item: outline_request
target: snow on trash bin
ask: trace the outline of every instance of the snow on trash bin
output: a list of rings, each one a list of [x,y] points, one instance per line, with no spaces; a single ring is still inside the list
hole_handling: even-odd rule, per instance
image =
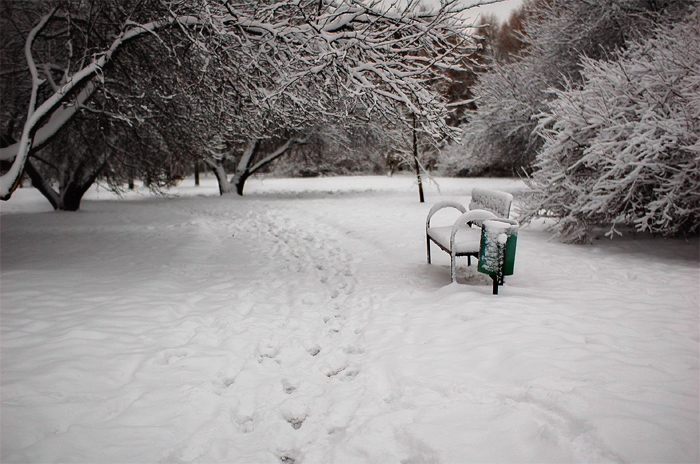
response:
[[[487,220],[483,222],[479,256],[478,271],[491,276],[494,280],[494,294],[497,294],[498,290],[497,286],[502,285],[504,276],[513,274],[514,268],[516,244],[517,244],[518,223],[514,220],[501,218]]]

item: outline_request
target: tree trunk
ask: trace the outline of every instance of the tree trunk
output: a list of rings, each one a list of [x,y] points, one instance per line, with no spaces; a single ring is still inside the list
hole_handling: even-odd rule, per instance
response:
[[[91,185],[83,185],[71,183],[61,192],[61,200],[58,210],[67,211],[77,211],[79,210],[82,198],[90,186]]]
[[[31,161],[27,160],[24,167],[26,174],[30,177],[32,184],[50,203],[55,210],[59,209],[60,199],[58,193],[54,191],[50,184],[43,178],[35,168]]]
[[[35,39],[57,10],[55,9],[43,17],[32,30],[25,41],[25,55],[32,78],[32,97],[21,137],[17,145],[0,149],[0,159],[11,162],[10,168],[0,176],[0,200],[8,201],[19,184],[21,176],[31,151],[40,145],[35,146],[35,135],[40,136],[45,128],[49,139],[75,115],[79,106],[89,98],[96,88],[94,83],[96,76],[102,76],[102,71],[115,53],[126,44],[138,38],[168,27],[178,27],[202,24],[202,20],[193,16],[172,17],[136,26],[126,27],[102,53],[96,53],[92,61],[70,77],[70,79],[36,108],[36,95],[43,82],[39,77],[37,66],[32,57],[31,48]],[[70,104],[64,105],[77,90],[79,95]]]
[[[289,138],[272,152],[265,154],[259,161],[255,161],[260,158],[259,154],[260,140],[251,140],[242,155],[237,164],[236,171],[230,182],[228,179],[223,164],[222,160],[212,161],[208,160],[206,161],[216,176],[219,186],[220,195],[231,193],[235,191],[238,195],[242,195],[245,183],[250,176],[278,158],[288,153],[293,146],[298,143],[305,143],[305,141]]]
[[[106,161],[102,163],[100,167],[85,173],[82,165],[80,166],[69,176],[71,180],[64,185],[60,185],[60,193],[55,191],[51,184],[45,180],[34,166],[29,159],[25,164],[25,171],[32,181],[33,186],[50,202],[54,210],[67,211],[78,211],[83,197],[89,188],[94,184]]]
[[[233,183],[235,187],[238,194],[238,195],[243,195],[243,191],[245,184],[246,181],[250,175],[247,171],[242,173],[237,173],[233,180]]]
[[[417,134],[416,123],[416,117],[414,112],[413,117],[413,154],[415,165],[415,169],[416,173],[419,192],[419,199],[420,203],[424,203],[424,195],[421,176],[420,171],[420,166],[418,158]]]
[[[217,180],[220,195],[222,196],[226,194],[234,192],[233,184],[228,181],[227,174],[225,170],[222,162],[212,162],[208,163]]]

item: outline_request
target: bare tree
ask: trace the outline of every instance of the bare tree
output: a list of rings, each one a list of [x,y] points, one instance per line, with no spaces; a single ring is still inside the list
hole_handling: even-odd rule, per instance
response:
[[[422,116],[423,129],[435,137],[456,132],[444,122],[448,114],[444,98],[432,88],[435,80],[445,78],[445,70],[464,70],[460,54],[473,43],[466,35],[457,19],[458,7],[449,2],[437,11],[413,12],[418,3],[410,3],[400,10],[382,10],[379,3],[364,4],[357,2],[341,3],[332,5],[314,2],[295,4],[293,8],[283,2],[277,2],[272,6],[251,11],[255,24],[264,24],[243,48],[238,42],[222,44],[227,52],[227,62],[221,64],[228,77],[222,98],[226,101],[236,101],[237,115],[220,108],[216,118],[226,121],[226,133],[218,136],[222,141],[207,162],[217,175],[222,193],[234,191],[241,193],[246,178],[289,151],[325,126],[345,124],[354,119],[366,120],[379,119],[399,121],[406,107]],[[227,159],[235,160],[233,176],[228,181],[224,169]],[[257,58],[268,49],[275,49],[275,59],[262,61]]]

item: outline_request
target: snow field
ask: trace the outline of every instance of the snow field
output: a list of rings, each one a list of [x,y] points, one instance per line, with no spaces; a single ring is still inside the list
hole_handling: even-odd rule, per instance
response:
[[[490,279],[461,264],[459,283],[449,284],[449,255],[434,249],[434,265],[425,264],[425,217],[430,206],[443,198],[468,202],[468,193],[474,185],[520,193],[522,184],[507,180],[444,179],[441,194],[429,184],[427,203],[419,204],[410,177],[280,180],[252,182],[249,195],[237,200],[195,196],[211,187],[179,187],[180,198],[115,201],[96,191],[80,213],[10,214],[37,206],[29,196],[2,212],[2,250],[2,462],[268,462],[272,463],[359,462],[389,463],[466,462],[698,462],[700,281],[697,242],[630,238],[578,247],[556,243],[539,223],[519,231],[515,269],[498,296],[491,295]]]

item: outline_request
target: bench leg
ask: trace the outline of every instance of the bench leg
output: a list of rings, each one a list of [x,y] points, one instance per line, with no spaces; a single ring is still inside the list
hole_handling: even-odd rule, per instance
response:
[[[455,255],[451,253],[451,281],[453,284],[456,280],[456,259]]]
[[[469,254],[467,257],[467,262],[468,266],[471,266],[471,257]]]
[[[494,275],[491,276],[493,281],[493,293],[494,295],[498,295],[498,286],[504,284],[504,277],[500,271],[498,274]]]
[[[428,238],[426,238],[427,252],[427,263],[430,264],[431,264],[431,254],[430,243],[430,239]]]

